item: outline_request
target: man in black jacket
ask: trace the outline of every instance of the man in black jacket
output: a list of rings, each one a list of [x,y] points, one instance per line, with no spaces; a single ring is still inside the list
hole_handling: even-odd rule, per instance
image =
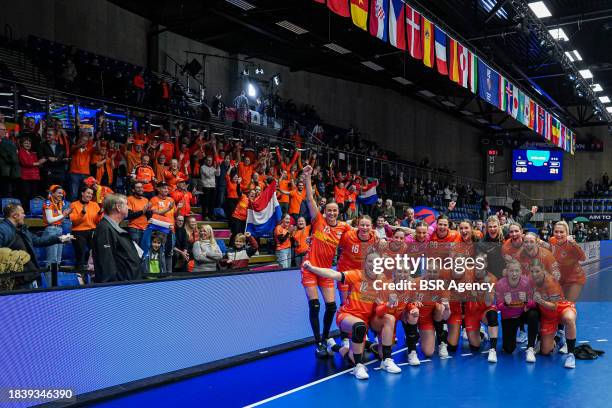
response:
[[[93,239],[93,256],[95,271],[95,282],[109,282],[142,279],[142,251],[132,240],[128,232],[118,225],[128,216],[127,198],[120,194],[112,194],[105,197],[103,206],[105,215],[96,228]]]
[[[47,159],[42,168],[41,174],[46,182],[46,187],[55,184],[63,184],[66,176],[66,164],[68,160],[66,154],[65,148],[61,144],[57,143],[56,137],[53,129],[49,127],[46,131],[45,138],[45,143],[41,144],[39,157]]]

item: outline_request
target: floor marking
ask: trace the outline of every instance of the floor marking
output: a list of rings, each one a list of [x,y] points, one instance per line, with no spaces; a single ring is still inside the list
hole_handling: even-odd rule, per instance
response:
[[[264,350],[264,351],[259,352],[259,354],[265,354],[269,352],[268,350]]]
[[[332,375],[309,383],[292,389],[280,394],[275,395],[266,399],[260,401],[246,406],[243,408],[249,408],[258,406],[277,399],[291,394],[304,389],[334,378],[352,371],[354,369],[352,368],[347,369]],[[402,352],[407,350],[407,348],[403,348],[391,353],[394,355]],[[367,366],[380,360],[373,360],[363,364]]]
[[[587,340],[583,340],[585,341],[579,341],[578,343],[582,344],[585,343],[589,343],[589,341]]]
[[[592,273],[586,275],[586,277],[589,277],[597,274],[601,272],[605,271],[609,269],[612,269],[612,265],[610,266],[609,266],[598,271],[596,271]]]
[[[440,357],[440,360],[450,359],[454,358],[452,356],[449,356],[445,357]]]
[[[461,354],[461,356],[470,356],[473,354],[471,353],[463,353],[465,354]]]
[[[599,339],[595,341],[599,342],[606,342],[609,340],[607,339]]]
[[[431,359],[423,359],[425,360],[420,360],[421,363],[427,362],[431,362]]]

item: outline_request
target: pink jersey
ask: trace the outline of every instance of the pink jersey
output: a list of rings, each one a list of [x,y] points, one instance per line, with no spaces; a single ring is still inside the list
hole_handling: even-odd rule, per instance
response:
[[[535,308],[536,304],[533,300],[533,287],[529,278],[523,275],[521,275],[518,285],[514,288],[510,286],[507,277],[500,278],[495,287],[496,291],[496,301],[497,309],[502,313],[502,319],[513,318],[517,318],[524,312],[525,302],[521,301],[518,294],[521,292],[525,293],[526,304],[528,308]],[[505,303],[505,294],[511,294],[511,301],[510,305]]]

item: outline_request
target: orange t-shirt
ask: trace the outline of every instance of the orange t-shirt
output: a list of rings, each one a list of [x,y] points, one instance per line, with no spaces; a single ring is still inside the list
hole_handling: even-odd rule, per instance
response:
[[[375,308],[376,301],[379,296],[378,291],[374,289],[373,281],[369,280],[359,269],[355,269],[342,272],[344,275],[344,283],[349,285],[350,293],[346,301],[340,308],[340,313],[346,313],[359,318],[367,322]]]
[[[143,184],[143,190],[146,192],[153,192],[154,190],[152,181],[155,176],[155,172],[151,167],[147,165],[148,166],[138,165],[136,169],[135,175],[137,180],[141,180]]]
[[[282,236],[286,235],[289,231],[289,230],[285,228],[280,224],[275,227],[274,234],[275,241],[276,245],[276,250],[280,250],[287,249],[291,247],[291,235],[283,242],[282,243],[279,241],[279,237]]]
[[[164,177],[165,181],[168,185],[169,189],[170,192],[174,191],[177,187],[177,179],[181,178],[182,179],[186,180],[187,178],[183,173],[179,171],[178,170],[176,174],[170,170],[166,170],[164,173]]]
[[[46,214],[46,210],[51,210],[52,214],[54,218],[62,215],[63,211],[64,202],[63,198],[59,203],[55,203],[53,200],[49,199],[44,202],[42,207],[43,217],[43,223],[46,227],[48,225],[61,226],[63,222],[63,218],[59,220],[50,223],[47,219]]]
[[[580,246],[573,242],[566,241],[563,245],[559,244],[555,237],[551,237],[548,242],[552,245],[552,252],[558,264],[561,274],[565,276],[565,275],[584,272],[579,262],[584,261],[586,258],[584,252]]]
[[[302,201],[306,198],[306,191],[304,188],[300,193],[296,187],[291,192],[290,196],[289,205],[289,214],[299,214]]]
[[[92,153],[94,149],[93,147],[93,143],[89,142],[84,148],[79,148],[76,146],[73,147],[71,151],[71,158],[69,172],[76,174],[83,174],[90,175],[90,166]]]
[[[281,190],[285,191],[290,192],[291,185],[291,181],[287,180],[288,179],[284,179],[279,181],[278,185],[278,189]],[[289,203],[289,201],[290,195],[284,194],[279,191],[278,193],[277,191],[277,198],[280,204],[281,203]]]
[[[339,220],[335,226],[330,226],[318,211],[312,221],[311,247],[306,258],[311,261],[312,265],[320,267],[328,268],[332,266],[333,260],[342,235],[352,229],[349,225]]]
[[[517,247],[512,244],[512,240],[510,238],[505,240],[505,241],[502,245],[501,252],[503,256],[509,256],[514,259],[518,260],[519,258],[520,252],[522,248],[522,242],[521,245]]]
[[[70,206],[72,210],[70,217],[72,224],[72,231],[85,231],[95,229],[102,217],[101,209],[95,201],[92,200],[85,205],[80,201],[73,201]],[[83,207],[85,207],[86,214],[82,214]]]
[[[239,220],[246,221],[247,217],[248,207],[249,203],[249,199],[247,195],[243,193],[232,215],[232,217],[237,219]]]
[[[428,257],[439,257],[443,258],[448,256],[455,245],[455,243],[458,243],[462,241],[460,234],[456,231],[449,229],[447,235],[443,238],[439,237],[435,231],[430,238],[430,244],[428,247]]]
[[[348,190],[345,188],[334,187],[334,195],[336,203],[340,205],[344,203],[345,200],[348,193]]]
[[[255,167],[253,164],[247,165],[242,162],[238,164],[238,173],[239,177],[243,180],[241,181],[240,186],[242,191],[246,191],[250,184],[251,183],[252,175],[255,169]]]
[[[156,196],[150,199],[151,209],[155,211],[163,211],[167,209],[172,203],[172,209],[171,209],[163,215],[153,214],[152,218],[165,222],[169,222],[171,225],[171,229],[174,230],[174,221],[176,208],[176,204],[171,197],[162,198],[158,196]]]
[[[238,197],[237,188],[238,184],[232,180],[228,174],[227,173],[225,177],[226,181],[227,198],[238,199]]]
[[[534,285],[534,292],[539,292],[543,300],[557,303],[565,300],[564,294],[561,285],[555,280],[553,276],[547,273],[541,286]],[[551,310],[538,304],[538,308],[541,314],[546,318],[555,318],[557,314],[557,310]]]
[[[545,268],[546,272],[547,272],[554,276],[555,272],[560,274],[559,266],[552,252],[547,249],[540,247],[538,247],[536,256],[534,257],[529,256],[526,251],[522,251],[519,257],[519,261],[521,264],[523,274],[530,277],[530,271],[529,266],[533,259],[538,258]]]
[[[301,229],[297,229],[295,230],[292,238],[294,242],[297,255],[302,255],[306,253],[309,249],[309,244],[307,243],[307,239],[310,235],[311,227],[312,226],[308,225]]]
[[[179,189],[176,189],[170,194],[173,199],[177,205],[177,209],[180,215],[187,216],[191,213],[191,204],[195,204],[195,200],[191,192],[187,191],[183,191]],[[182,201],[183,207],[178,210],[178,206]]]
[[[351,229],[342,235],[339,245],[341,253],[338,261],[337,270],[340,271],[344,271],[354,269],[363,269],[365,257],[367,253],[368,248],[376,243],[378,239],[375,233],[372,230],[368,239],[364,242],[358,235],[358,230]]]
[[[169,162],[173,157],[174,159],[174,144],[170,142],[162,141],[160,144],[160,154],[163,154],[166,158],[166,162]]]
[[[150,201],[144,197],[137,197],[132,195],[128,197],[127,201],[129,210],[134,212],[143,211],[146,205]],[[129,221],[128,227],[137,229],[141,230],[145,230],[148,225],[148,220],[144,214],[140,216]]]

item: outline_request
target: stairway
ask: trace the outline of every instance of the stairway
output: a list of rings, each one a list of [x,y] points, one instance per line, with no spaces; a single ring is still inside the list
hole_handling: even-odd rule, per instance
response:
[[[52,88],[53,84],[25,54],[21,52],[2,47],[0,47],[0,61],[2,61],[13,74],[17,81],[26,84],[36,85],[48,88]]]

